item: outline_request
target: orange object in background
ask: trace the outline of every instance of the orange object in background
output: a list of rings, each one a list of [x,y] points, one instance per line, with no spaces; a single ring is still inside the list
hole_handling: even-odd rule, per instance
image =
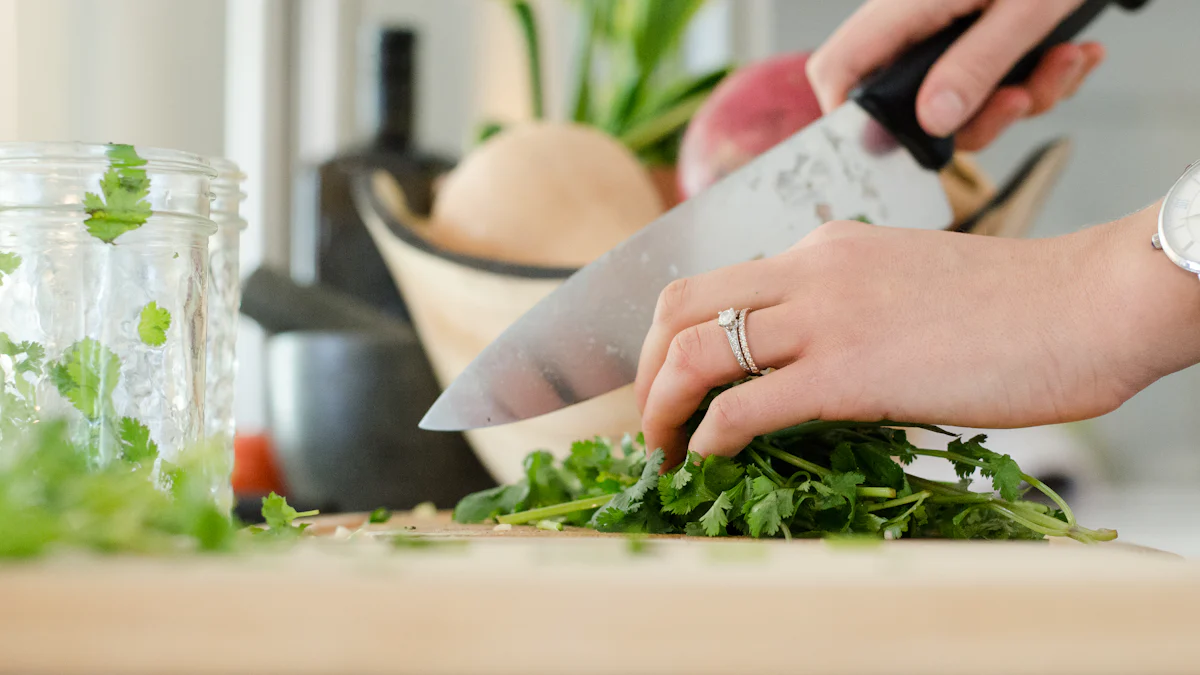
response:
[[[237,435],[234,442],[235,458],[232,476],[232,485],[235,495],[264,495],[274,492],[287,496],[286,488],[280,471],[274,457],[273,448],[269,437],[263,433],[253,435]]]

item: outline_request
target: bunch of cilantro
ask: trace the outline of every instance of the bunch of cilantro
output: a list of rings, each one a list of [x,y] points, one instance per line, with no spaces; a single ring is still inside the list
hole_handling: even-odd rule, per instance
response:
[[[617,447],[604,438],[574,443],[569,456],[557,466],[549,452],[533,452],[524,461],[525,476],[521,481],[470,495],[459,502],[453,514],[457,522],[474,523],[490,520],[512,524],[552,521],[608,532],[766,537],[817,537],[861,535],[890,539],[905,537],[1036,540],[1061,535],[1087,543],[1115,539],[1116,531],[1081,527],[1064,499],[1040,481],[1024,473],[1012,458],[986,449],[982,435],[967,439],[955,436],[944,451],[918,448],[908,440],[904,428],[916,427],[952,436],[938,427],[927,425],[814,421],[756,438],[734,458],[689,454],[685,462],[663,474],[663,451],[645,452],[642,439],[625,438]],[[961,482],[951,483],[928,480],[908,474],[904,468],[918,456],[938,457],[951,462]],[[992,482],[993,493],[974,492],[967,488],[976,471]],[[1029,489],[1037,489],[1054,507],[1023,498]],[[713,392],[688,426],[694,430],[718,390]]]

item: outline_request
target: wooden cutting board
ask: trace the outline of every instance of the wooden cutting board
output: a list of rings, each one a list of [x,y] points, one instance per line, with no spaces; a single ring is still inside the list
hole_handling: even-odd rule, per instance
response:
[[[900,541],[874,544],[656,538],[637,540],[582,531],[547,532],[521,526],[505,532],[405,514],[371,530],[420,535],[446,545],[394,547],[378,536],[314,537],[289,554],[175,559],[61,557],[0,567],[0,673],[113,675],[265,673],[295,674],[648,673],[1006,673],[1200,673],[1199,565],[1173,555],[1121,544]],[[318,519],[313,530],[326,535],[363,523],[362,515]]]

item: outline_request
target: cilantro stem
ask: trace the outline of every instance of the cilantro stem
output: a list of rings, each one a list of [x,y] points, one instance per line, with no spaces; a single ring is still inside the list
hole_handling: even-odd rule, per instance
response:
[[[929,499],[930,502],[936,504],[958,504],[981,503],[989,503],[995,500],[991,496],[980,494],[972,495],[956,495],[934,496]]]
[[[822,478],[831,474],[831,470],[774,447],[767,444],[760,445],[766,453],[780,460],[819,476]]]
[[[831,470],[774,447],[767,444],[762,444],[755,447],[760,447],[768,454],[787,463],[822,477],[833,474]],[[890,498],[895,497],[896,493],[894,489],[881,487],[858,487],[856,490],[857,496],[869,498]],[[763,461],[755,454],[751,454],[758,461]],[[780,475],[771,468],[770,471],[776,476]],[[782,479],[777,482],[783,483]]]
[[[906,520],[922,505],[925,499],[929,497],[931,493],[923,491],[909,496],[917,498],[913,504],[901,514],[890,519],[883,524],[882,529],[886,529],[888,527],[897,525]]]
[[[1053,490],[1037,479],[1029,475],[1022,473],[1021,476],[1025,482],[1037,489],[1053,501],[1063,513],[1067,519],[1067,523],[1071,526],[1075,526],[1077,523],[1074,513],[1066,502]]]
[[[1062,497],[1039,480],[1022,472],[1020,475],[1022,480],[1042,493],[1056,504],[1066,517],[1068,526],[1075,526],[1077,522],[1073,512]],[[953,452],[924,449],[915,449],[912,454],[931,456],[971,465],[981,469],[988,468],[986,463]]]
[[[498,516],[497,521],[502,524],[522,524],[602,507],[614,498],[616,494],[610,494],[590,497],[565,503]]]
[[[858,497],[869,498],[882,498],[889,499],[896,497],[896,492],[893,488],[879,487],[857,487],[856,492]]]
[[[746,449],[750,457],[756,463],[766,476],[778,485],[784,485],[786,481],[753,447]],[[764,448],[767,452],[771,452],[772,448],[764,446]]]
[[[311,517],[314,516],[319,515],[320,511],[318,510],[309,510],[311,511],[298,512],[295,514],[295,518]]]
[[[920,502],[932,495],[931,491],[925,490],[905,497],[891,500],[868,506],[866,510],[872,512],[883,510],[900,506],[914,502]]]
[[[992,501],[987,507],[999,513],[1033,531],[1048,536],[1062,536],[1069,533],[1066,527],[1066,523],[1059,522],[1064,526],[1061,528],[1047,528],[1017,513],[1005,505]]]

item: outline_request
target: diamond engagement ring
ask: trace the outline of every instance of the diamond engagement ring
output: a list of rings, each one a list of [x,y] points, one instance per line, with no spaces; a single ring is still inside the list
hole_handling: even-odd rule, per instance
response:
[[[738,313],[737,322],[737,328],[741,354],[744,361],[743,368],[751,374],[759,374],[760,370],[752,357],[748,344],[745,321],[748,315],[749,309],[743,309]]]
[[[748,310],[737,311],[732,308],[719,312],[717,321],[718,325],[725,330],[730,346],[739,365],[747,374],[756,374],[760,371],[749,357],[747,343],[745,337],[745,330],[744,321]]]

